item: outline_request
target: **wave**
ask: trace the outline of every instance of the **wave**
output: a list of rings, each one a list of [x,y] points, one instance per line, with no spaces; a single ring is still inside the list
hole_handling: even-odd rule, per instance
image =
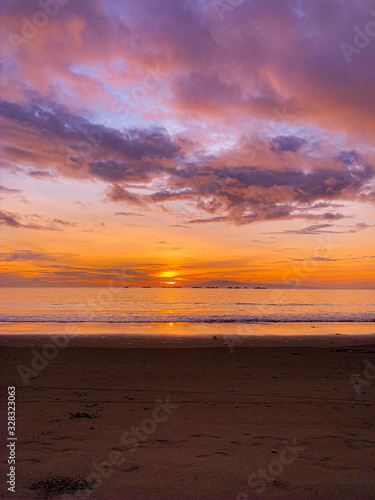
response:
[[[321,314],[297,315],[285,315],[281,316],[273,315],[256,316],[206,315],[171,315],[167,316],[155,315],[144,315],[140,316],[134,315],[121,316],[117,315],[69,315],[69,318],[65,315],[0,315],[0,323],[116,323],[120,324],[139,323],[230,323],[246,324],[267,323],[296,323],[329,322],[327,323],[342,322],[358,323],[367,322],[375,322],[375,318],[373,314],[367,313],[346,315],[340,314],[323,315]]]
[[[289,307],[293,306],[294,307],[307,307],[305,306],[314,307],[318,307],[327,306],[332,307],[332,303],[288,303],[284,302],[276,303],[258,302],[260,303],[250,302],[236,302],[235,305],[249,305],[253,306],[282,307]],[[340,304],[340,307],[352,307],[352,305],[350,304]],[[232,305],[232,303],[219,303],[217,304],[228,305]]]

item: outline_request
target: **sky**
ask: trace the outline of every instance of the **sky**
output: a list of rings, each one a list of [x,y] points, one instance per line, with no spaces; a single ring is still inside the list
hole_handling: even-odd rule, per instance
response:
[[[106,286],[110,284],[186,286],[214,279],[278,285],[287,283],[330,288],[370,288],[374,287],[375,43],[375,1],[327,0],[43,0],[3,0],[1,12],[1,241],[2,286]]]

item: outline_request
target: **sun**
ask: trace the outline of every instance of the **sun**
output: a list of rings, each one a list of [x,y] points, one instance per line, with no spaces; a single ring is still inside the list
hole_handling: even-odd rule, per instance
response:
[[[171,285],[175,285],[176,282],[174,281],[169,281],[171,282],[166,282],[166,284]]]
[[[167,271],[165,272],[161,272],[159,276],[163,278],[172,278],[176,276],[177,274],[177,272],[171,271]]]

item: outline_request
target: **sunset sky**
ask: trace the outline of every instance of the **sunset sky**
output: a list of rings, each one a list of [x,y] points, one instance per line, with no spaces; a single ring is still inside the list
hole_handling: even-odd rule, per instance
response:
[[[281,284],[292,278],[306,286],[370,288],[374,286],[375,238],[374,216],[375,114],[375,1],[331,0],[70,0],[6,0],[2,2],[1,37],[1,255],[4,286],[58,285],[71,286],[106,285],[120,274],[129,285],[163,285],[167,282],[182,286],[214,279]]]

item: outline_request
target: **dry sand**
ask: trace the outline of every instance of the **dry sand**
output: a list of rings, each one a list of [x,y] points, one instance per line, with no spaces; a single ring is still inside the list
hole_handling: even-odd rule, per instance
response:
[[[45,498],[144,499],[309,499],[375,499],[375,449],[374,416],[375,372],[367,367],[375,366],[375,337],[352,338],[342,337],[272,339],[252,338],[230,351],[220,339],[131,340],[118,337],[88,337],[74,339],[25,385],[16,368],[21,364],[29,367],[33,356],[31,347],[42,353],[46,338],[5,336],[2,340],[2,413],[6,412],[6,386],[16,386],[17,436],[16,493],[7,493],[5,481],[7,455],[2,457],[2,498],[22,499]],[[354,374],[363,382],[362,394],[357,394],[351,378]],[[80,478],[87,479],[92,489],[73,491],[68,488],[85,487]],[[2,435],[3,451],[6,436]]]

